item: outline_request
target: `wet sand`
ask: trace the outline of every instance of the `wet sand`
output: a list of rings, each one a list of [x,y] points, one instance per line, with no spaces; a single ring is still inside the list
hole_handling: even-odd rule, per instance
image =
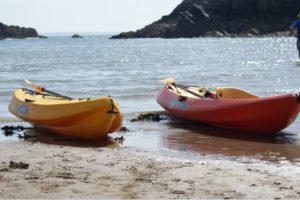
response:
[[[132,151],[126,148],[118,147],[80,147],[44,144],[44,143],[22,141],[0,145],[1,158],[0,165],[0,198],[126,198],[147,198],[156,199],[160,198],[167,199],[182,198],[249,199],[259,198],[268,199],[300,199],[300,170],[299,166],[271,164],[265,163],[241,163],[236,161],[203,159],[202,161],[195,161],[156,156],[140,151]]]
[[[81,198],[164,199],[189,198],[238,199],[300,199],[300,181],[299,140],[297,134],[285,133],[279,134],[273,137],[256,137],[236,135],[229,131],[217,129],[208,126],[173,120],[163,120],[159,122],[151,122],[147,121],[133,122],[127,118],[123,121],[128,131],[115,133],[104,140],[93,142],[85,142],[74,139],[66,138],[30,128],[19,132],[21,136],[35,136],[24,139],[19,139],[14,135],[0,139],[0,198]],[[5,121],[6,125],[21,125],[28,127],[27,123],[18,121],[9,123]]]

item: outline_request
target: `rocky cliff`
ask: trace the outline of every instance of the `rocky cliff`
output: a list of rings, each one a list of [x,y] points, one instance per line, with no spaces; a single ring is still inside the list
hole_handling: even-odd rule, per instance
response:
[[[11,38],[16,38],[20,39],[30,37],[38,37],[38,34],[36,30],[32,28],[27,28],[16,26],[8,26],[0,22],[0,39]]]
[[[184,0],[181,4],[177,6],[171,14],[163,17],[154,23],[134,32],[127,32],[111,37],[115,39],[126,38],[152,38],[156,37],[167,38],[177,38],[186,37],[184,38],[207,36],[256,36],[274,34],[285,34],[290,25],[296,18],[296,16],[300,10],[300,0]]]

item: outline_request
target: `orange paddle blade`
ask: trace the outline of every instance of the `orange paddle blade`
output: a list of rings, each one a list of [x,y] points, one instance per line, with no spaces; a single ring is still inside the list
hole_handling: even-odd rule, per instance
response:
[[[43,88],[40,86],[36,85],[30,81],[26,79],[25,78],[25,82],[32,86],[38,93],[43,93]]]

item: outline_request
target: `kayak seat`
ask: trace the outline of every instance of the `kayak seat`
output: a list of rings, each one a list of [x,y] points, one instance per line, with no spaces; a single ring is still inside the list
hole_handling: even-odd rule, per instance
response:
[[[220,99],[238,99],[255,98],[259,98],[258,96],[251,93],[247,91],[239,89],[240,88],[224,87],[218,87],[216,90],[217,98]]]
[[[209,91],[208,87],[199,87],[198,91],[201,96],[208,98],[216,99],[217,98],[216,94],[210,91]]]

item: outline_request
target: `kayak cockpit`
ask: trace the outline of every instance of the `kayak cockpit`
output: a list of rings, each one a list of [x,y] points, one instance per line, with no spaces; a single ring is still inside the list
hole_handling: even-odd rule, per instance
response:
[[[208,88],[208,87],[185,86],[180,85],[180,87],[177,86],[179,85],[168,85],[169,89],[181,96],[182,96],[190,98],[202,98],[223,99],[245,99],[254,98],[258,98],[260,97],[256,95],[244,90],[238,88],[228,87],[218,87],[215,92],[211,92]]]

